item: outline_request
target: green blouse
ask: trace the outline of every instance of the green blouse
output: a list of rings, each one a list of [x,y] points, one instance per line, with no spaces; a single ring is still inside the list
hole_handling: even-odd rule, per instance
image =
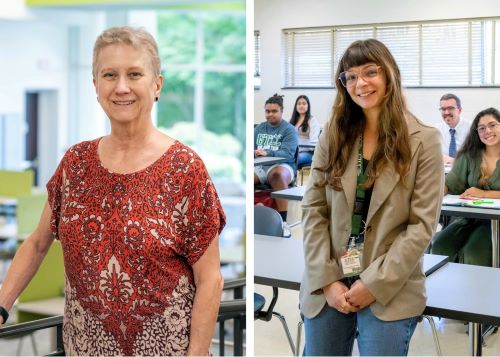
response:
[[[479,183],[479,179],[481,175],[481,171],[480,168],[482,160],[481,158],[473,158],[467,153],[466,153],[456,158],[451,171],[445,176],[445,183],[448,189],[448,193],[457,195],[462,193],[467,189],[471,187],[476,187],[485,190],[491,190],[500,191],[500,171],[499,164],[500,160],[498,161],[495,169],[490,178],[488,179],[486,184],[481,186]]]

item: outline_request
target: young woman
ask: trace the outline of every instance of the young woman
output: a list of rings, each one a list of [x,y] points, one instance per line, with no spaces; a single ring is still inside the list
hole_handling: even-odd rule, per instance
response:
[[[406,355],[418,318],[424,310],[426,303],[422,256],[436,228],[443,191],[443,170],[439,132],[416,119],[408,110],[402,93],[400,72],[394,58],[384,44],[373,39],[351,43],[340,61],[336,81],[337,93],[331,118],[319,140],[312,163],[312,173],[302,202],[306,269],[300,291],[300,307],[305,320],[306,341],[304,355],[351,355],[355,336],[361,355]]]
[[[311,108],[309,98],[305,95],[299,95],[296,100],[293,113],[290,122],[298,131],[299,148],[298,165],[298,169],[311,164],[314,151],[314,147],[305,147],[300,145],[316,145],[321,129],[319,123],[311,114]]]
[[[478,113],[471,126],[462,148],[458,154],[451,172],[445,177],[445,193],[459,194],[463,197],[500,198],[500,171],[497,167],[497,163],[500,158],[500,112],[494,108],[488,108]],[[432,247],[432,254],[448,255],[451,261],[457,261],[467,264],[491,266],[492,262],[492,251],[491,240],[486,238],[491,236],[491,226],[489,220],[457,218],[453,223],[437,234]]]

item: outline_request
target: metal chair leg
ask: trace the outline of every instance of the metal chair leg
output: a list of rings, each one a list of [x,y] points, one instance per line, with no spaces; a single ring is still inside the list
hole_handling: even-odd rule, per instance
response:
[[[487,326],[483,326],[482,339],[482,343],[483,347],[487,347],[486,341],[487,337],[488,337],[498,331],[498,327],[497,326],[489,325],[485,325]]]
[[[16,356],[20,356],[21,354],[22,347],[24,338],[26,336],[21,336],[19,339],[18,348],[17,346]]]
[[[290,347],[292,351],[292,355],[295,355],[295,348],[292,337],[290,333],[289,329],[284,316],[277,312],[272,311],[274,312],[272,314],[278,318],[281,322],[285,331]]]
[[[301,340],[302,327],[303,323],[301,320],[298,323],[297,331],[297,335],[295,352],[295,356],[299,356],[300,352]]]
[[[30,337],[32,345],[32,346],[34,353],[35,356],[38,355],[37,349],[36,346],[36,341],[34,335],[34,333],[30,333]]]
[[[438,337],[437,332],[435,325],[435,323],[432,317],[427,315],[423,315],[423,318],[427,319],[431,327],[432,332],[436,350],[437,356],[442,356],[442,354]]]

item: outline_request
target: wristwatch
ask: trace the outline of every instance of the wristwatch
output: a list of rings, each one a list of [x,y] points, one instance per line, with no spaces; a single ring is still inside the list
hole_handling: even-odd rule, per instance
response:
[[[5,324],[6,323],[9,316],[9,314],[7,310],[1,306],[0,307],[0,316],[2,316],[3,320],[3,324]]]

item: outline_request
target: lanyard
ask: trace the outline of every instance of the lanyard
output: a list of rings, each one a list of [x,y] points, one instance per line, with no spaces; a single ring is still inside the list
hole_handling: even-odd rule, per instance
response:
[[[364,231],[363,211],[365,200],[365,187],[364,185],[367,179],[366,171],[363,166],[363,138],[361,134],[359,141],[358,149],[357,170],[357,176],[356,195],[354,207],[352,216],[351,233],[351,237],[355,237],[358,244],[364,240],[363,234],[359,234]]]

